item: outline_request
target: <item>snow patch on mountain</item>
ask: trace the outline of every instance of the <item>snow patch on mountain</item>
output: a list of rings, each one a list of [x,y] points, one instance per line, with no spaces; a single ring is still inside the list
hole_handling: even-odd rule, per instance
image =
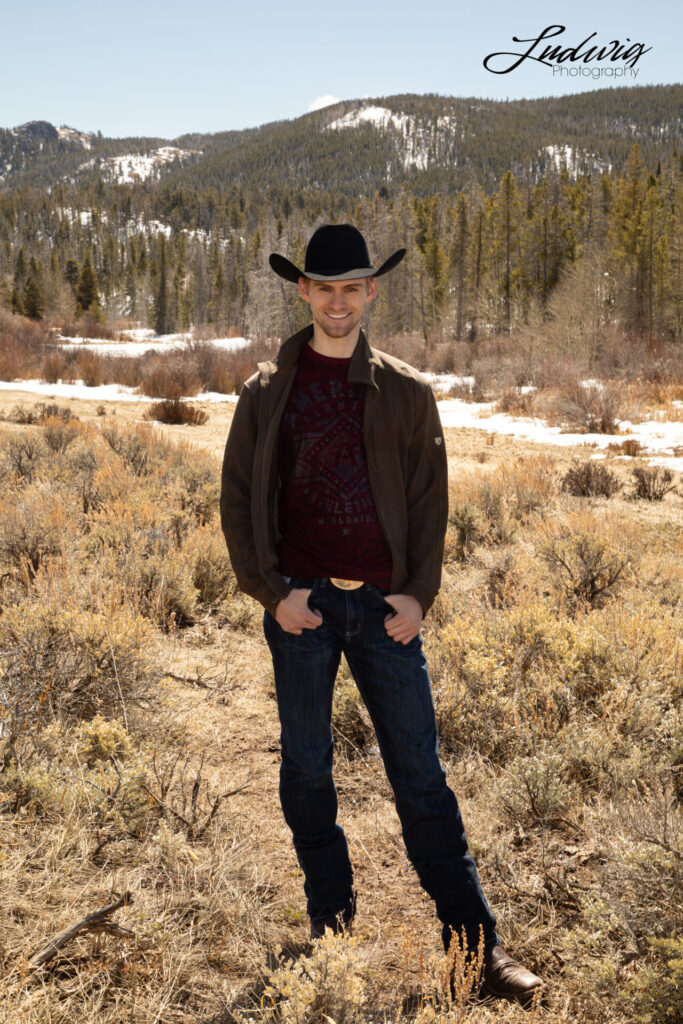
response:
[[[184,150],[171,146],[163,146],[147,154],[127,154],[105,158],[101,160],[92,159],[78,168],[79,173],[97,167],[102,177],[106,180],[122,184],[129,184],[158,177],[164,166],[177,160],[181,161],[193,155],[197,155],[202,151]]]
[[[402,139],[397,144],[398,153],[404,169],[415,168],[419,170],[425,170],[443,154],[444,148],[450,149],[456,134],[456,118],[446,115],[440,116],[433,121],[425,123],[410,115],[394,112],[387,108],[376,106],[366,106],[351,111],[327,125],[325,130],[344,130],[369,125],[380,131],[394,130]],[[449,161],[454,165],[458,162],[453,153],[449,153]]]
[[[375,106],[368,106],[350,112],[327,125],[327,130],[337,130],[351,128],[355,128],[368,123],[377,128],[385,128],[392,126],[403,133],[412,119],[406,115],[398,115],[386,108]]]
[[[67,126],[61,126],[57,131],[59,138],[67,141],[80,143],[84,149],[89,150],[92,148],[92,141],[91,136],[87,133],[81,132]]]
[[[597,158],[595,154],[573,149],[569,144],[557,146],[553,145],[545,146],[540,153],[542,162],[551,167],[558,173],[565,169],[571,178],[576,179],[581,173],[611,173],[612,164]]]

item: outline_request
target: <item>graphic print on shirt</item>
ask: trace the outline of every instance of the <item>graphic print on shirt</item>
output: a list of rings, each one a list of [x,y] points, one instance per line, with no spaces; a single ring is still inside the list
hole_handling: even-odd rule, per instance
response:
[[[280,425],[278,460],[280,487],[278,499],[278,524],[281,536],[278,548],[280,568],[289,575],[324,575],[366,580],[388,589],[391,573],[391,554],[380,527],[370,484],[363,435],[365,385],[346,380],[350,360],[327,357],[304,348]]]
[[[334,379],[319,380],[297,392],[283,418],[281,433],[290,469],[290,484],[301,514],[308,512],[318,526],[371,522],[376,518],[363,448],[362,430],[363,400],[362,385],[348,385],[348,396],[339,399],[339,382]]]

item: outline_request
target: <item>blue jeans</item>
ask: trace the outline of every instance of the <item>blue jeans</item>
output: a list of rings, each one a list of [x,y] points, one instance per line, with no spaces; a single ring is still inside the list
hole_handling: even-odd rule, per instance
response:
[[[452,928],[459,936],[463,928],[470,948],[478,946],[480,925],[487,945],[496,944],[495,920],[482,892],[474,860],[470,854],[457,800],[448,786],[439,758],[434,710],[427,666],[419,634],[405,646],[387,635],[383,621],[393,610],[378,589],[368,583],[353,591],[338,590],[327,578],[291,579],[292,587],[312,588],[308,606],[321,612],[324,622],[316,629],[304,629],[301,637],[284,631],[269,612],[264,613],[264,632],[272,655],[281,731],[280,796],[285,819],[292,832],[295,851],[304,874],[308,913],[313,922],[341,916],[348,921],[354,913],[353,876],[344,832],[337,822],[337,796],[332,775],[333,749],[331,718],[334,683],[343,652],[372,720],[398,812],[407,853],[426,892],[434,899],[447,947]]]

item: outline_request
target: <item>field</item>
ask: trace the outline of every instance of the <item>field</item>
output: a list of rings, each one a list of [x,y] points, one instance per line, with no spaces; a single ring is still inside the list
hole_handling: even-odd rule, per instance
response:
[[[582,447],[557,449],[474,430],[446,429],[452,503],[442,591],[423,628],[449,780],[461,803],[470,841],[506,947],[548,981],[543,1002],[531,1009],[470,999],[466,977],[449,993],[440,951],[438,924],[406,858],[381,761],[348,672],[341,673],[335,705],[340,818],[347,830],[360,894],[355,938],[308,946],[301,878],[277,801],[278,731],[270,662],[261,634],[259,607],[236,592],[216,517],[220,460],[233,406],[212,406],[202,426],[142,425],[140,406],[75,400],[1,426],[0,593],[0,955],[2,1022],[72,1022],[387,1021],[543,1021],[559,1024],[658,1024],[679,1019],[683,1008],[681,777],[682,494],[679,474],[657,494],[638,456],[628,461],[609,451],[596,476]],[[48,941],[125,892],[131,895],[99,931],[82,931],[55,952]],[[35,409],[35,395],[2,394],[0,413]],[[31,960],[45,947],[52,956],[41,966]]]

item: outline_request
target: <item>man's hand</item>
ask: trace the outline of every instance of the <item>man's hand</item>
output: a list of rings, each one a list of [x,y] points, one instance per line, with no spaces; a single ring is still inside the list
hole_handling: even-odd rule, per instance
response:
[[[395,610],[394,615],[388,615],[384,620],[386,631],[392,639],[405,645],[411,641],[419,632],[422,620],[422,608],[419,602],[412,596],[403,594],[388,594],[385,599]]]
[[[276,606],[274,617],[284,631],[296,635],[301,635],[304,629],[315,629],[322,623],[323,617],[319,611],[310,609],[308,605],[308,598],[311,593],[311,589],[299,588],[293,588],[287,597],[281,600]]]

